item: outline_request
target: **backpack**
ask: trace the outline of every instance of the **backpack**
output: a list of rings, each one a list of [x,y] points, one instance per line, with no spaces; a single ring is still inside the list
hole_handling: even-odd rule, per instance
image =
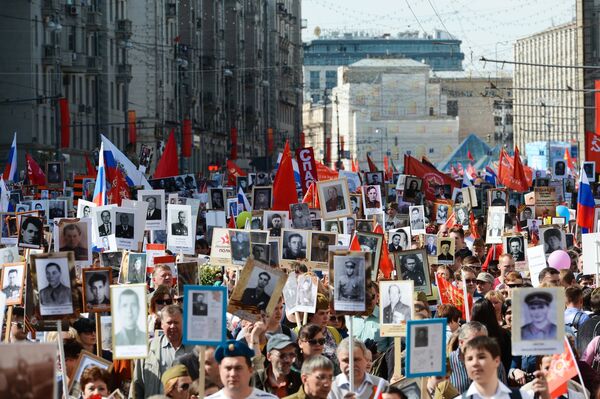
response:
[[[567,327],[572,331],[573,335],[577,336],[578,331],[581,318],[585,313],[582,311],[577,311],[571,323],[565,323],[565,327]]]

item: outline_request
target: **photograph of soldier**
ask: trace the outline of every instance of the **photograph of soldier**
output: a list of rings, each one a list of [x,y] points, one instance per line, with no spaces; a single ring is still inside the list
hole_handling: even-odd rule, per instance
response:
[[[353,256],[333,256],[333,268],[335,288],[334,291],[335,295],[334,300],[334,310],[339,311],[347,310],[348,311],[359,311],[365,309],[366,288],[365,273],[365,261],[364,257]]]
[[[426,235],[425,238],[425,243],[426,241],[425,248],[428,256],[437,256],[437,236],[432,234],[430,235]]]
[[[259,243],[251,243],[251,250],[255,260],[265,264],[269,264],[269,248],[270,250],[269,244]]]
[[[296,229],[300,229],[311,230],[312,226],[308,204],[302,203],[299,203],[290,205],[290,211],[292,219],[292,227]]]
[[[209,194],[209,201],[210,209],[215,210],[224,210],[225,204],[224,194],[222,189],[212,188],[208,188]]]
[[[273,288],[270,284],[272,277],[269,273],[258,268],[254,268],[248,286],[255,286],[252,288],[246,288],[243,293],[241,300],[241,304],[248,306],[255,306],[260,310],[266,309],[271,298],[271,295]]]
[[[141,285],[129,286],[123,286],[112,286],[111,288],[114,301],[112,305],[114,336],[113,345],[116,349],[112,352],[118,352],[117,346],[144,346],[144,352],[146,351],[147,339],[147,332],[139,326],[145,326],[146,313],[145,312],[145,305],[143,301],[145,291],[145,287]]]
[[[263,210],[267,210],[271,208],[272,194],[272,187],[256,187],[256,185],[253,189],[253,211]]]
[[[269,235],[273,237],[279,237],[281,234],[281,229],[286,227],[284,220],[287,221],[288,213],[286,212],[279,212],[265,211],[263,214],[263,219],[266,224],[264,228],[269,230]]]
[[[416,177],[410,176],[406,176],[404,184],[403,199],[405,202],[416,203],[419,196],[420,196],[422,184],[422,180]]]
[[[161,198],[157,196],[147,196],[143,199],[148,203],[148,208],[146,218],[146,220],[162,220],[162,211],[160,208],[161,204],[157,201]]]
[[[76,261],[85,261],[90,260],[88,257],[88,250],[87,223],[81,222],[65,224],[60,231],[59,229],[59,235],[60,251],[74,251]]]
[[[558,310],[555,306],[552,306],[553,301],[553,297],[551,293],[543,291],[530,293],[524,297],[524,305],[521,309],[523,323],[521,329],[521,340],[552,340],[557,338],[557,325],[551,321],[549,317],[550,313],[556,314]]]
[[[20,304],[22,297],[22,290],[24,278],[24,265],[16,265],[12,266],[5,266],[2,270],[2,291],[6,296],[7,305],[11,305]]]
[[[371,185],[364,187],[363,201],[364,200],[365,207],[364,211],[366,216],[378,212],[381,210],[381,201],[380,186]]]
[[[240,231],[231,231],[230,229],[229,234],[230,238],[231,254],[233,262],[241,263],[245,262],[250,254],[250,236],[248,232]]]
[[[489,190],[489,202],[491,206],[501,206],[505,207],[507,202],[506,192],[501,190]]]
[[[193,293],[192,315],[195,316],[207,316],[208,312],[208,306],[205,301],[205,294],[202,292]]]
[[[172,222],[171,225],[171,231],[172,235],[181,236],[187,236],[188,234],[188,228],[186,224],[186,216],[185,211],[182,210],[176,213],[177,220]]]
[[[50,185],[63,185],[63,180],[64,182],[62,171],[62,163],[58,162],[47,162],[47,183]]]
[[[417,206],[410,206],[410,219],[411,235],[415,235],[420,234],[425,232],[425,228],[424,209],[422,204]]]
[[[128,269],[127,274],[127,281],[130,283],[146,283],[146,253],[129,253]]]
[[[84,291],[85,299],[86,311],[110,311],[109,289],[111,273],[111,270],[97,270],[86,268],[82,270],[85,293]]]
[[[386,284],[388,290],[381,290],[380,294],[381,296],[381,304],[383,307],[382,323],[387,324],[398,324],[403,321],[407,321],[412,319],[412,311],[410,305],[402,302],[402,295],[401,284],[393,282],[395,283]]]
[[[36,259],[35,263],[37,279],[37,286],[39,293],[40,314],[43,316],[57,314],[71,314],[73,311],[73,305],[69,273],[68,258],[49,258],[47,259]]]
[[[116,218],[119,224],[118,223],[116,227],[115,234],[116,238],[128,239],[132,239],[134,236],[134,214],[121,212],[116,212]]]
[[[413,280],[415,287],[425,286],[427,282],[425,274],[423,255],[420,251],[418,253],[400,254],[397,255],[398,263],[400,267],[397,274],[400,275],[402,280]]]
[[[282,259],[289,260],[306,259],[307,240],[308,236],[307,233],[290,230],[284,230],[283,235],[283,244]]]
[[[335,235],[314,232],[310,234],[312,234],[311,243],[310,260],[314,262],[318,262],[323,263],[328,262],[328,245],[335,245]]]
[[[338,184],[334,185],[326,187],[326,212],[332,212],[345,209],[345,205],[344,198],[342,194],[342,184]]]
[[[566,164],[564,160],[556,160],[554,164],[554,177],[565,177],[566,173]]]

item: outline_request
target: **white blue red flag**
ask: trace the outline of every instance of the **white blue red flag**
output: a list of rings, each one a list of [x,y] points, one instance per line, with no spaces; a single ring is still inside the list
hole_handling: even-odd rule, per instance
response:
[[[242,190],[241,186],[238,191],[237,198],[238,205],[243,208],[243,211],[252,211],[252,209],[246,196]]]
[[[578,196],[577,201],[577,216],[576,220],[578,225],[582,228],[582,233],[587,233],[593,229],[595,203],[591,188],[585,171],[582,166],[580,176]]]
[[[15,131],[12,144],[10,148],[6,165],[3,174],[3,180],[8,181],[16,182],[18,178],[17,173],[17,153],[16,140],[17,136]]]
[[[496,174],[493,169],[489,166],[486,166],[485,171],[485,181],[493,185],[494,186],[496,186],[496,178],[497,178]]]
[[[104,143],[101,143],[99,158],[98,168],[93,197],[93,202],[98,206],[102,206],[107,205],[106,175],[104,159]]]
[[[144,186],[146,190],[152,188],[141,171],[107,138],[103,135],[101,135],[102,142],[104,149],[104,158],[106,175],[109,179],[112,182],[117,174],[121,174],[123,178],[129,186]]]

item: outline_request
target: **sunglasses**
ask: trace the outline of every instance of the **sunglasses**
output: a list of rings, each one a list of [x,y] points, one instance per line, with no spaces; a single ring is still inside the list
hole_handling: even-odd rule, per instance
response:
[[[326,341],[325,338],[320,338],[322,339],[310,339],[304,341],[308,343],[311,345],[324,345]]]
[[[173,301],[171,300],[158,299],[155,303],[159,305],[169,305],[173,304]]]
[[[476,279],[465,279],[465,281],[464,279],[465,283],[470,284],[476,284]]]
[[[507,282],[506,286],[510,288],[517,288],[522,287],[525,285],[523,284],[508,284]]]
[[[187,391],[189,389],[190,385],[189,383],[185,383],[181,384],[178,388],[179,391]]]

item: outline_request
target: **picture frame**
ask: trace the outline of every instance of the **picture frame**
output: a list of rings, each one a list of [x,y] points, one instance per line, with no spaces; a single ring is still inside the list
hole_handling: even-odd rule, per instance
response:
[[[329,258],[329,245],[337,245],[337,234],[333,233],[328,233],[320,231],[312,231],[310,239],[311,244],[308,258],[315,268],[326,268]]]
[[[334,287],[333,304],[333,309],[337,312],[348,314],[364,314],[367,310],[367,281],[369,274],[368,265],[372,262],[366,257],[366,253],[361,251],[336,251],[330,254],[331,259],[329,273],[329,283]]]
[[[350,206],[351,214],[355,216],[356,218],[360,218],[363,216],[362,207],[362,195],[360,194],[350,194]]]
[[[167,248],[175,252],[182,252],[185,254],[194,254],[195,230],[191,227],[194,227],[191,208],[191,205],[185,205],[167,204],[167,211],[168,224],[167,233]]]
[[[253,198],[252,207],[253,211],[263,210],[267,210],[271,209],[272,203],[272,186],[253,186],[252,191],[252,200]]]
[[[33,295],[34,314],[38,317],[43,319],[50,320],[69,318],[75,317],[81,306],[80,294],[75,283],[76,279],[75,274],[75,258],[73,252],[54,252],[50,253],[30,254],[31,264],[31,275],[34,286]],[[51,287],[56,287],[52,290],[57,293],[50,297]],[[47,276],[51,276],[49,281]]]
[[[271,265],[270,258],[270,245],[267,243],[255,243],[251,241],[250,246],[250,251],[255,262],[264,263],[262,264]]]
[[[83,305],[83,312],[98,313],[110,312],[110,292],[109,288],[112,282],[112,267],[102,267],[98,268],[82,268],[82,283]]]
[[[381,186],[377,185],[369,185],[367,186],[363,186],[362,197],[363,210],[363,214],[367,217],[375,214],[379,214],[383,213],[384,206],[383,199],[381,195]]]
[[[62,161],[47,161],[46,164],[46,182],[47,187],[52,188],[63,188],[65,179],[64,174],[64,165]]]
[[[295,312],[300,312],[315,313],[319,281],[318,277],[313,273],[309,272],[298,275],[297,278],[295,301],[295,305],[293,308]]]
[[[553,170],[553,176],[554,178],[565,177],[567,174],[566,160],[559,159],[554,161]]]
[[[425,248],[397,252],[394,254],[395,260],[395,266],[397,275],[402,280],[412,280],[414,283],[414,288],[415,292],[423,292],[428,296],[432,296],[432,291],[430,279],[429,267],[427,254]]]
[[[221,188],[208,188],[209,205],[209,209],[213,210],[217,210],[224,211],[226,203],[225,202],[225,191]]]
[[[334,233],[339,234],[343,233],[344,228],[343,227],[343,220],[336,219],[332,220],[328,220],[320,219],[321,223],[320,229],[321,231],[330,232]]]
[[[410,223],[411,235],[414,236],[421,234],[425,234],[425,213],[423,205],[417,205],[415,206],[410,206],[409,211],[409,217]]]
[[[234,265],[244,265],[250,255],[250,231],[238,229],[228,229],[228,235],[230,247],[231,261]]]
[[[558,225],[545,225],[539,228],[539,245],[543,246],[545,255],[548,257],[550,254],[556,250],[567,250],[566,242],[565,233]]]
[[[76,264],[82,267],[90,266],[93,261],[92,256],[91,233],[91,219],[87,218],[79,219],[61,219],[58,223],[54,222],[54,229],[53,233],[54,241],[54,248],[62,252],[71,251],[74,253],[74,257]]]
[[[370,265],[371,273],[370,277],[372,281],[376,281],[378,276],[382,245],[383,245],[383,235],[376,233],[371,233],[357,232],[356,235],[358,241],[362,252],[368,251],[372,252]]]
[[[249,189],[249,177],[247,176],[236,176],[236,192],[239,192],[240,188],[241,188],[244,194],[248,193]]]
[[[217,346],[227,340],[226,333],[227,316],[226,315],[228,306],[227,299],[227,288],[223,286],[212,286],[190,285],[183,285],[183,344],[190,345]]]
[[[382,186],[385,184],[385,180],[383,171],[376,171],[374,172],[365,172],[365,180],[367,185],[378,185]]]
[[[565,293],[562,287],[537,288],[520,288],[512,290],[512,308],[513,314],[512,335],[512,355],[546,355],[564,352],[564,323]],[[539,333],[533,334],[532,327]],[[532,318],[532,312],[536,313]]]
[[[432,219],[434,219],[436,224],[440,225],[445,224],[452,213],[452,205],[451,201],[445,200],[436,200],[433,204],[433,212]]]
[[[110,285],[110,296],[112,323],[112,335],[113,359],[137,359],[146,358],[148,354],[148,337],[146,288],[146,284],[130,284],[126,285]]]
[[[145,228],[145,222],[146,216],[144,210],[140,208],[128,207],[121,206],[114,209],[115,230],[114,231],[117,247],[120,249],[125,249],[133,251],[141,251],[142,247]]]
[[[177,272],[177,292],[179,296],[184,296],[184,286],[197,286],[199,283],[199,265],[197,261],[184,261],[176,264]]]
[[[402,281],[398,280],[379,280],[379,309],[380,331],[381,337],[398,337],[406,335],[406,323],[413,318],[414,312],[414,302],[413,298],[414,286],[414,282],[411,280]]]
[[[470,210],[468,206],[464,204],[460,204],[453,207],[453,211],[455,218],[456,224],[460,224],[466,230],[470,229]]]
[[[594,161],[584,161],[583,164],[583,168],[585,172],[589,182],[596,182],[596,162]]]
[[[93,366],[98,367],[110,373],[114,364],[86,350],[81,350],[75,369],[72,376],[70,376],[68,388],[70,392],[74,387],[78,387],[81,391],[85,387],[80,387],[80,380],[83,373],[86,369]]]
[[[403,201],[413,203],[413,204],[420,203],[423,195],[423,180],[415,176],[406,176],[404,182],[404,187],[403,191],[402,196]]]
[[[488,209],[488,223],[486,233],[486,244],[502,244],[502,236],[504,232],[504,229],[506,209],[504,206],[490,206]]]
[[[145,230],[164,230],[165,228],[166,213],[165,200],[165,191],[153,189],[154,190],[138,190],[137,195],[138,201],[143,201],[148,203],[145,220]]]
[[[288,265],[294,261],[308,259],[308,254],[311,244],[310,240],[311,238],[311,232],[307,230],[297,229],[283,229],[280,244],[279,252],[280,260],[280,264],[284,265]]]
[[[503,207],[505,210],[505,212],[508,212],[509,198],[507,189],[498,189],[494,188],[496,189],[491,189],[487,190],[487,201],[488,207]]]
[[[126,271],[126,275],[124,281],[131,284],[139,284],[146,283],[147,269],[147,254],[143,252],[139,253],[126,251],[127,259],[127,263],[126,267],[121,269]]]
[[[1,283],[2,291],[6,297],[6,306],[16,305],[20,305],[23,303],[23,299],[25,283],[25,278],[27,267],[25,262],[19,262],[17,263],[6,263],[2,265],[1,272]]]
[[[348,182],[346,178],[340,178],[340,179],[321,181],[317,181],[317,190],[320,202],[321,218],[324,220],[336,219],[352,215],[350,198],[350,194],[348,186]]]
[[[20,260],[19,251],[17,246],[6,246],[8,247],[0,248],[0,265],[11,264],[17,262],[17,264]]]
[[[512,255],[515,265],[520,262],[521,263],[526,263],[526,258],[527,238],[520,234],[515,234],[513,235],[504,235],[502,238],[503,249],[503,253]]]
[[[372,219],[357,219],[356,222],[356,231],[365,233],[372,232],[374,228]]]
[[[414,378],[432,376],[446,376],[446,332],[447,318],[433,318],[435,319],[417,320],[410,320],[407,324],[406,355],[405,361],[406,361],[405,373],[407,378]]]
[[[43,220],[41,217],[30,215],[21,218],[18,225],[18,248],[24,248],[41,249],[43,245],[44,231]]]
[[[281,229],[290,227],[289,213],[285,211],[264,211],[262,217],[263,225],[263,229],[269,231],[269,236],[279,237],[281,234]]]
[[[14,390],[20,393],[20,397],[24,398],[28,397],[36,399],[40,398],[53,397],[53,393],[57,391],[57,381],[55,368],[57,363],[57,345],[55,342],[45,343],[39,342],[34,344],[24,341],[1,345],[2,349],[2,356],[4,364],[12,365],[11,370],[17,373],[24,371],[30,373],[29,384],[17,388],[15,384],[23,384],[23,379],[5,376],[4,381],[4,391],[10,393]],[[44,387],[44,392],[40,396],[39,392],[34,390],[37,387]],[[14,395],[7,394],[6,397],[14,397]]]
[[[437,245],[438,251],[436,261],[439,264],[451,265],[454,264],[455,248],[455,240],[450,237],[437,237]]]
[[[94,208],[97,206],[94,202],[88,201],[81,199],[79,199],[77,203],[77,210],[76,217],[79,218],[92,218],[92,208]]]
[[[243,319],[255,322],[261,320],[261,312],[271,315],[282,293],[283,287],[287,279],[287,275],[283,270],[264,265],[249,258],[245,265],[241,270],[240,276],[228,302],[227,312],[238,316]]]
[[[311,212],[309,209],[309,204],[303,203],[296,203],[290,205],[291,227],[295,229],[312,230],[312,223]]]
[[[48,205],[48,210],[46,214],[47,218],[49,224],[53,222],[55,218],[56,219],[64,218],[68,217],[67,206],[67,200],[51,199],[47,201]]]

